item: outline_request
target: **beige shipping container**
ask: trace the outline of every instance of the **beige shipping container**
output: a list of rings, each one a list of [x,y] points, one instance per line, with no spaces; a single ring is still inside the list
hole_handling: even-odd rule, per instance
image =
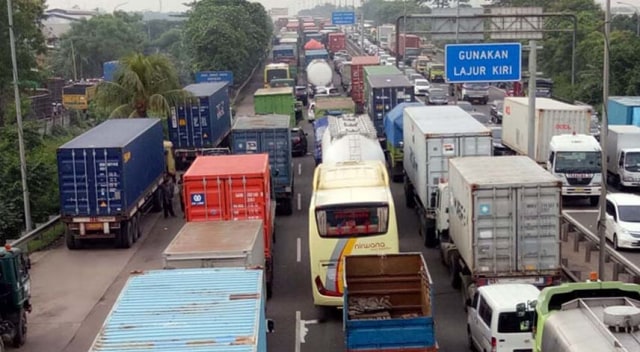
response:
[[[567,134],[590,134],[591,117],[592,111],[590,107],[573,105],[548,98],[536,98],[534,160],[539,163],[544,163],[549,155],[549,144],[553,136]],[[528,155],[529,119],[529,102],[527,97],[508,97],[504,99],[503,110],[502,133],[502,143],[520,155]]]
[[[237,220],[235,221],[223,221],[189,222],[185,224],[165,250],[163,255],[165,269],[184,268],[213,268],[224,267],[265,268],[263,232],[262,220]]]

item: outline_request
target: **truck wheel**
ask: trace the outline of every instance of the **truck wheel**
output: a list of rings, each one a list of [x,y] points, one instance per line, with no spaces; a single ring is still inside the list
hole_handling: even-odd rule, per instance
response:
[[[121,226],[120,233],[118,237],[118,247],[123,248],[130,248],[133,243],[133,227],[131,221],[122,221]]]
[[[159,189],[154,192],[154,193],[152,197],[152,204],[151,211],[155,213],[163,211],[162,210],[163,205],[162,204],[161,193]]]
[[[137,214],[132,220],[132,235],[133,243],[137,242],[140,236],[139,223],[139,217]]]
[[[450,283],[453,289],[460,289],[461,285],[460,271],[458,259],[458,254],[456,253],[452,253],[450,257],[449,274],[450,272]]]
[[[599,196],[593,196],[589,198],[590,202],[590,205],[593,206],[597,206],[599,202]]]
[[[76,240],[71,232],[67,229],[65,232],[65,239],[66,245],[69,250],[74,250],[79,248],[79,240]]]
[[[20,309],[16,318],[17,319],[15,323],[16,329],[15,335],[12,342],[13,347],[18,348],[25,344],[27,335],[27,317],[25,309]]]
[[[410,183],[406,178],[406,175],[405,177],[404,186],[405,200],[405,204],[407,208],[412,209],[416,206],[415,202],[413,186]]]
[[[436,235],[435,227],[433,226],[426,225],[424,229],[424,246],[428,248],[432,248],[436,247],[438,243],[438,239]]]

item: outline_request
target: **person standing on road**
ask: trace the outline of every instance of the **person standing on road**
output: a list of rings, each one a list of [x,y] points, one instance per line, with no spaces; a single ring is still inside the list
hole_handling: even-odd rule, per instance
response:
[[[163,204],[164,218],[166,219],[169,215],[175,218],[175,215],[172,202],[173,202],[174,190],[174,184],[170,175],[167,174],[165,177],[165,182],[161,186],[161,192]]]

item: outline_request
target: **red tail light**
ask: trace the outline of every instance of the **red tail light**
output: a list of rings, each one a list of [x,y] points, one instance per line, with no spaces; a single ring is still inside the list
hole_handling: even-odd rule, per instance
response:
[[[314,281],[318,290],[321,295],[326,296],[338,297],[342,297],[342,294],[338,292],[334,291],[327,290],[324,286],[319,276],[316,276],[315,280]]]
[[[497,350],[497,339],[494,337],[492,337],[491,340],[491,352],[496,352]]]

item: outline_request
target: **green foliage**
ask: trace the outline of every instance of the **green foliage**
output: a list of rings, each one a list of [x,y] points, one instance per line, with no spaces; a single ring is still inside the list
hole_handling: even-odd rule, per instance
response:
[[[40,250],[45,249],[53,243],[57,241],[64,233],[65,229],[65,225],[63,223],[59,223],[52,227],[40,235],[39,234],[39,238],[32,240],[27,244],[27,253],[32,253]]]
[[[96,102],[99,107],[111,111],[109,117],[148,117],[149,112],[156,116],[167,117],[171,100],[180,98],[184,94],[179,85],[176,72],[170,60],[162,55],[155,55],[145,56],[141,54],[133,54],[121,60],[120,69],[115,73],[114,82],[101,82],[97,89]]]
[[[102,66],[104,62],[115,60],[135,52],[142,52],[147,35],[140,15],[130,14],[118,11],[113,14],[107,14],[95,16],[88,20],[84,20],[72,24],[71,30],[63,35],[60,42],[60,48],[56,52],[52,60],[52,68],[55,73],[66,78],[74,78],[74,62],[73,58],[75,55],[75,70],[77,78],[90,78],[102,76]]]
[[[414,2],[372,0],[365,3],[363,7],[363,11],[365,15],[365,19],[373,20],[376,26],[384,24],[395,24],[398,17],[407,14],[430,13],[430,8]],[[409,24],[417,21],[412,19]]]
[[[245,0],[202,0],[193,5],[185,27],[184,40],[185,46],[190,54],[193,71],[214,70],[229,70],[234,72],[235,82],[240,82],[247,78],[255,64],[263,57],[270,42],[273,31],[273,25],[263,6],[258,3],[251,3]]]

